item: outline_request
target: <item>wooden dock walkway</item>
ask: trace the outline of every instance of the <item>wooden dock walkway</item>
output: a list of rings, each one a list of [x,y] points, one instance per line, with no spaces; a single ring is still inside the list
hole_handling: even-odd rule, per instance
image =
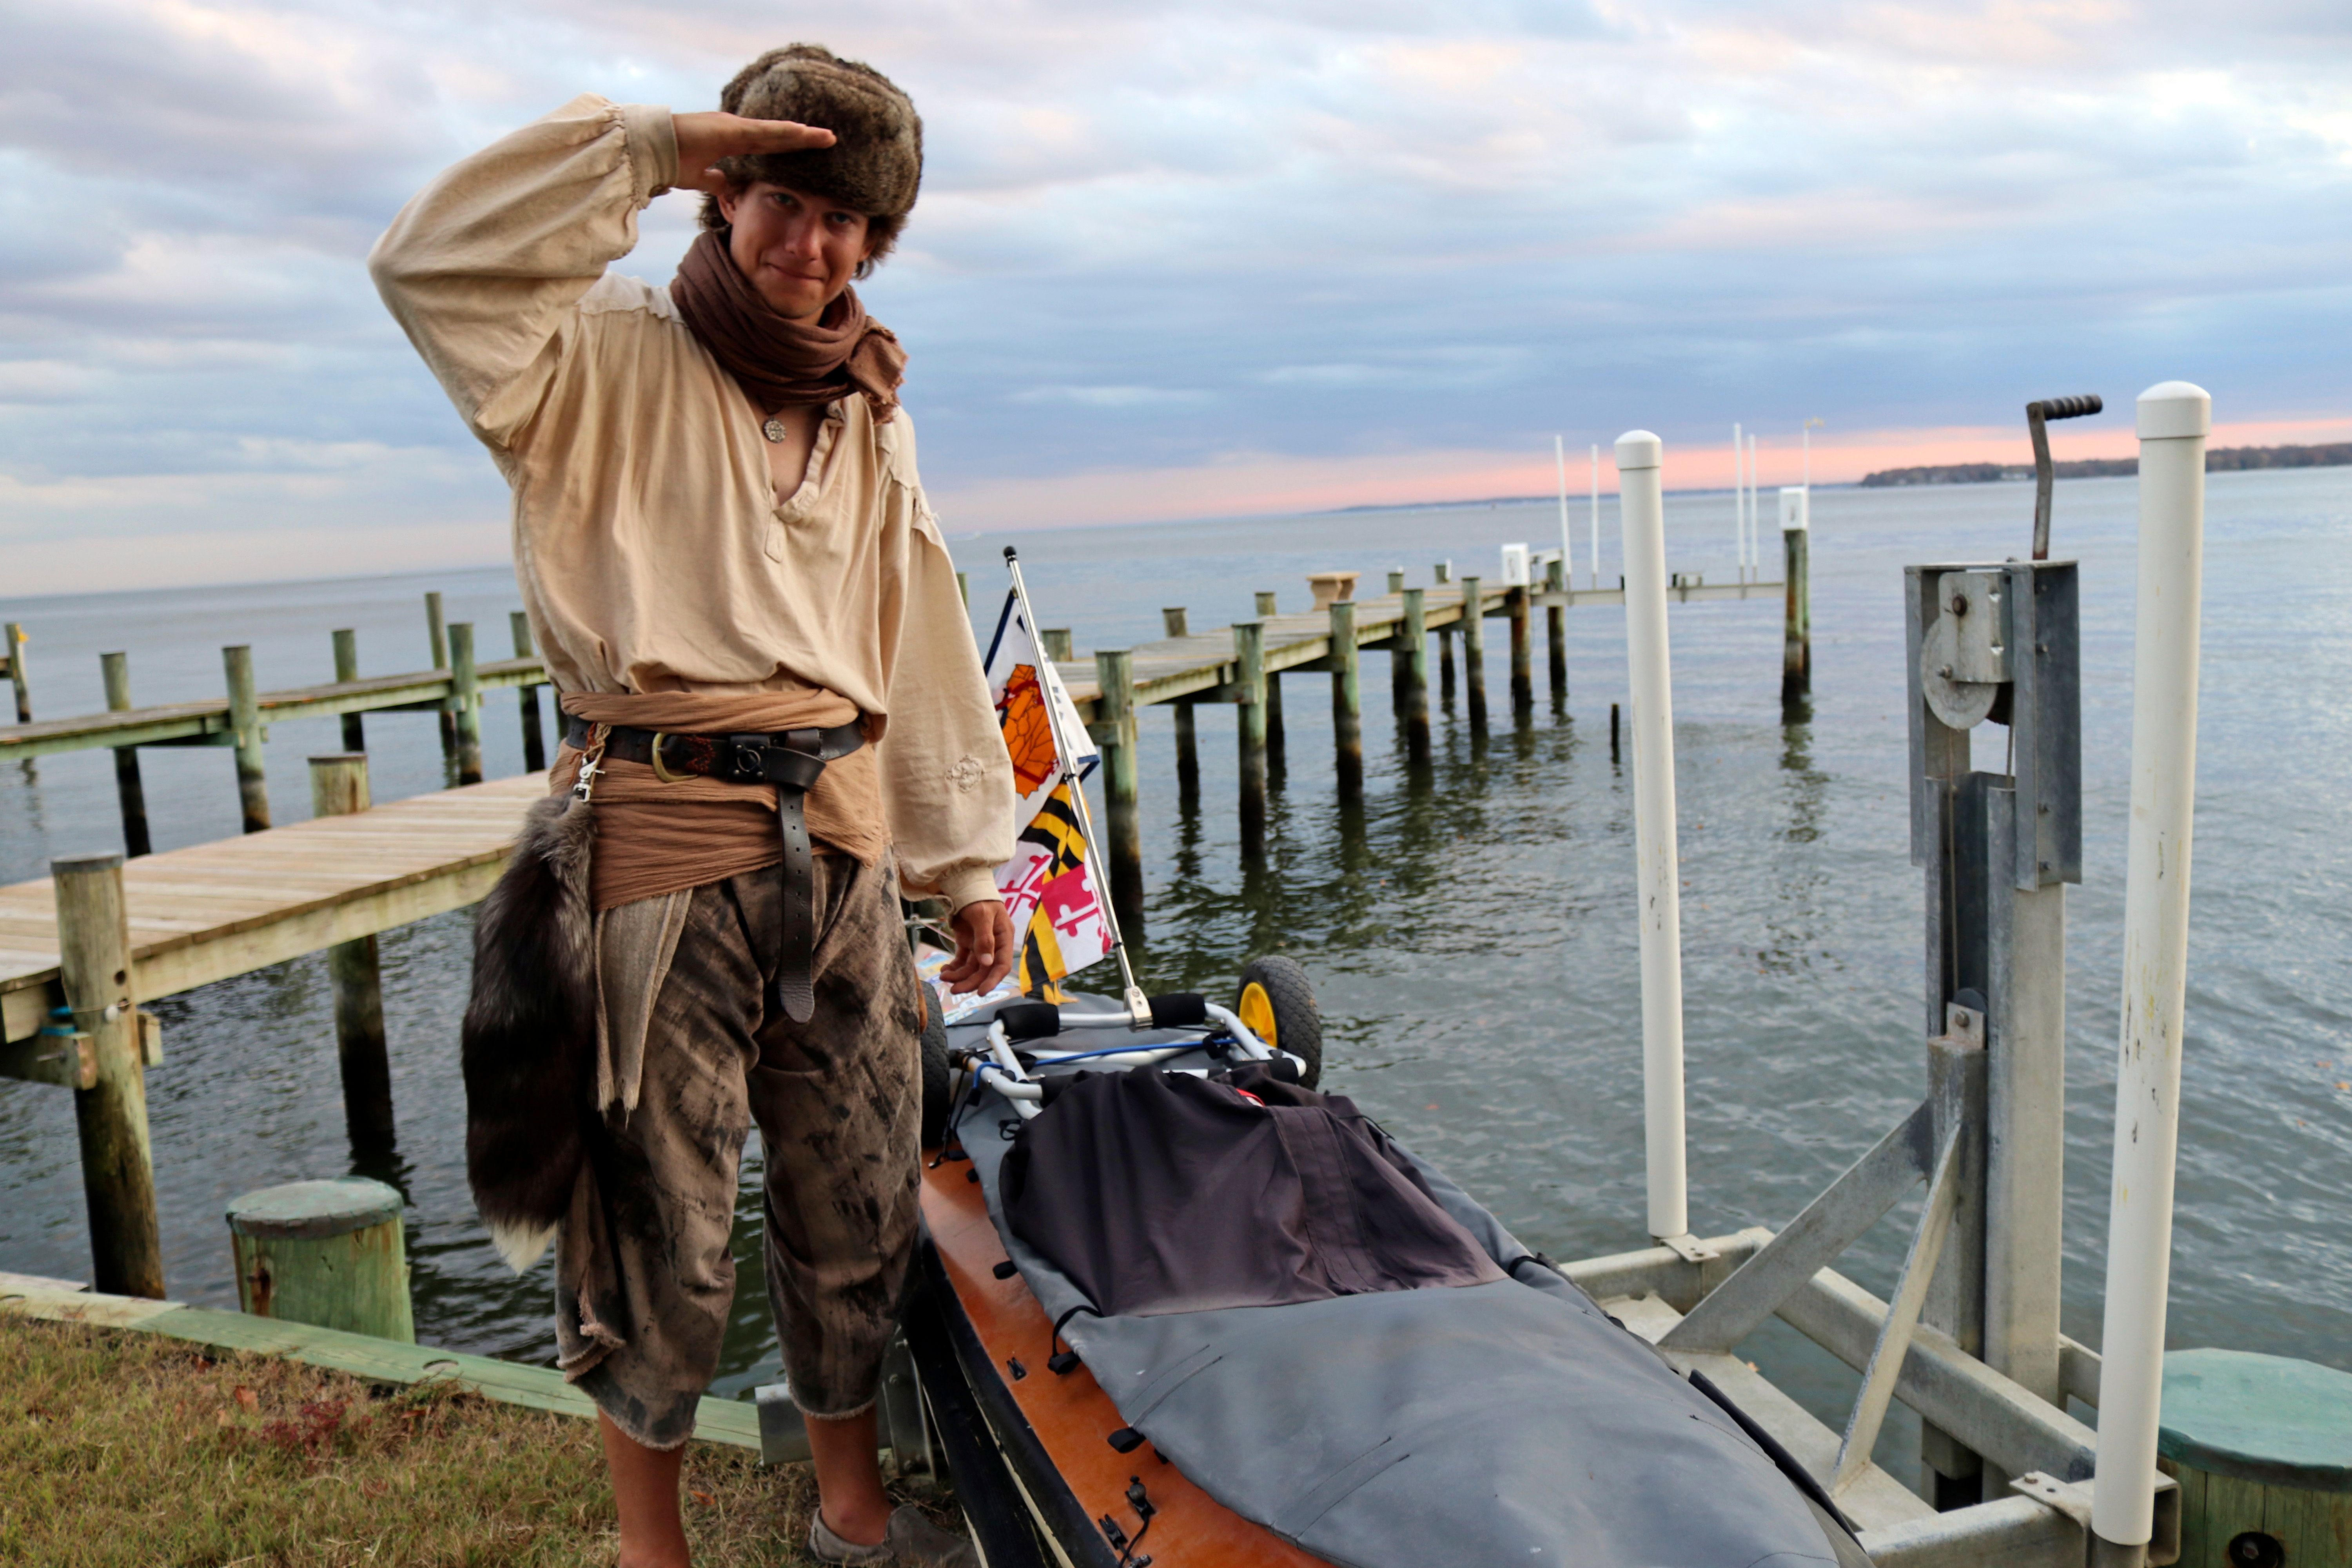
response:
[[[1231,626],[1132,646],[1134,703],[1140,707],[1213,694],[1240,678]],[[1261,616],[1265,671],[1270,675],[1322,668],[1333,647],[1328,615],[1304,613]],[[1623,605],[1622,588],[1517,589],[1478,582],[1481,612],[1486,618],[1509,618],[1517,596],[1525,591],[1530,609]],[[1383,652],[1404,627],[1409,616],[1407,590],[1353,601],[1353,623],[1358,649]],[[1462,581],[1420,589],[1423,624],[1430,633],[1454,630],[1465,620],[1468,591]],[[1780,599],[1784,584],[1777,582],[1676,584],[1668,594],[1677,603]],[[1096,666],[1056,660],[1056,667],[1085,717],[1102,689]]]
[[[331,816],[128,860],[121,872],[133,967],[130,993],[142,1004],[478,901],[501,871],[527,806],[546,793],[544,774],[529,774],[383,805],[358,815]],[[60,944],[54,883],[47,879],[0,888],[0,1015],[8,1048],[22,1052],[65,999],[60,982]]]

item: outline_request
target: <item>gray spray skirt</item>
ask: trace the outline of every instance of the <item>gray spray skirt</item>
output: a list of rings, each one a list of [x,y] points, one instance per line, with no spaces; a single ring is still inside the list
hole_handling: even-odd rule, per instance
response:
[[[1010,1230],[998,1180],[1017,1118],[1009,1102],[982,1088],[956,1121],[999,1234],[1029,1289],[1074,1349],[1128,1423],[1193,1483],[1230,1510],[1324,1559],[1353,1568],[1429,1568],[1434,1564],[1607,1564],[1611,1568],[1795,1568],[1799,1563],[1867,1564],[1853,1538],[1727,1412],[1557,1271],[1546,1267],[1443,1173],[1406,1150],[1433,1196],[1513,1277],[1467,1287],[1381,1291],[1276,1306],[1101,1318],[1066,1275]],[[1122,1032],[1121,1046],[1185,1039],[1186,1035]],[[1220,1066],[1199,1053],[1167,1063],[1170,1068]],[[978,1044],[979,1027],[952,1028],[956,1045]]]

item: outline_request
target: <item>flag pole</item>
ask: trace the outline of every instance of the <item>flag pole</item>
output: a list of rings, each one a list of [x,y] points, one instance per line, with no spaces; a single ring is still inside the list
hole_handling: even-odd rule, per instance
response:
[[[1074,752],[1063,731],[1058,708],[1048,687],[1044,705],[1063,782],[1070,783],[1073,808],[1087,851],[1089,869],[1104,866],[1083,781],[1068,763]],[[1107,898],[1098,901],[1118,962],[1131,1027],[1143,1028],[1150,1023],[1150,1005],[1137,984],[1114,908]],[[1041,661],[1046,657],[1014,547],[1007,545],[1003,553],[1022,615]]]

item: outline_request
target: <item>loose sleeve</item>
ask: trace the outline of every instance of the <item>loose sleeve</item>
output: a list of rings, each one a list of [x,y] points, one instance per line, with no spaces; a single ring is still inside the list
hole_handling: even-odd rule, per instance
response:
[[[885,807],[899,859],[902,884],[909,897],[944,896],[954,908],[999,897],[994,872],[1012,857],[1015,797],[1012,771],[949,554],[919,488],[908,488],[903,500],[916,510],[906,585],[906,613],[890,685],[890,710],[879,755]]]
[[[577,305],[612,261],[635,248],[639,211],[677,179],[677,149],[668,110],[583,96],[445,171],[404,208],[370,254],[370,271],[386,304],[470,427],[496,451],[509,450],[530,424],[551,384]]]

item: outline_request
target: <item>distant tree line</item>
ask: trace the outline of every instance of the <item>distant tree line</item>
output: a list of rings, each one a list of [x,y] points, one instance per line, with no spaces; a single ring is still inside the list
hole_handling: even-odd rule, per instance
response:
[[[2212,448],[2207,452],[2207,471],[2352,466],[2352,442],[2326,444]],[[2032,466],[1979,462],[1879,470],[1866,475],[1860,483],[1864,489],[1989,482],[2032,479]],[[2054,476],[2067,479],[2137,475],[2137,458],[2064,460],[2053,464]]]

